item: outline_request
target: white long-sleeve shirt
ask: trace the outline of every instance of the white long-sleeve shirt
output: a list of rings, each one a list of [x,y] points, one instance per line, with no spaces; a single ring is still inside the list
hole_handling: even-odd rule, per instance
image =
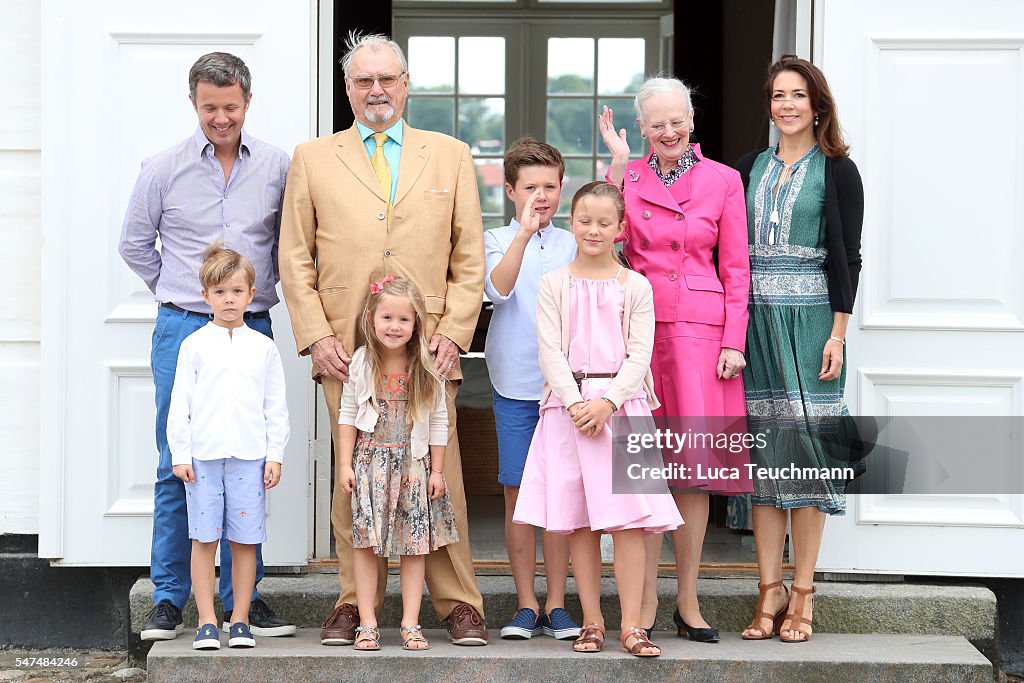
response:
[[[270,338],[244,325],[231,331],[211,322],[187,337],[180,346],[166,429],[173,465],[191,464],[193,459],[206,461],[232,457],[244,460],[267,459],[281,464],[285,446],[290,435],[283,367],[277,347]]]

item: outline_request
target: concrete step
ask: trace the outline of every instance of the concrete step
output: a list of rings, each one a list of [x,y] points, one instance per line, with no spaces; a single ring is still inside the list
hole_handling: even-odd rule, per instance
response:
[[[655,681],[790,681],[833,683],[875,681],[990,683],[993,675],[991,663],[961,636],[815,634],[809,642],[797,645],[771,641],[742,641],[737,633],[723,633],[723,641],[715,645],[694,643],[665,634],[656,640],[663,649],[661,658],[636,659],[618,649],[617,632],[609,632],[604,653],[574,654],[569,643],[539,636],[529,641],[502,641],[495,630],[487,647],[460,647],[449,644],[443,631],[427,631],[432,649],[421,652],[402,651],[398,629],[384,629],[380,652],[359,652],[350,647],[321,647],[316,629],[301,629],[294,638],[260,638],[254,650],[231,650],[225,646],[214,652],[193,652],[189,636],[156,643],[148,657],[148,683],[239,681],[281,683],[285,681],[454,681],[463,682],[582,681],[650,682]]]
[[[814,628],[816,633],[937,635],[962,636],[987,655],[994,657],[997,615],[995,595],[985,586],[911,583],[818,582],[814,605]],[[318,628],[338,598],[337,574],[306,574],[293,576],[267,576],[260,584],[261,595],[278,614],[305,628]],[[698,588],[704,618],[722,631],[742,632],[752,618],[758,594],[756,578],[699,579]],[[512,578],[507,576],[477,576],[483,594],[488,625],[498,629],[516,611],[517,601]],[[135,584],[130,597],[133,631],[139,633],[152,606],[153,584],[146,577]],[[676,588],[675,579],[658,579],[659,602],[656,629],[675,631],[672,621]],[[397,576],[389,576],[387,598],[377,620],[386,629],[400,626],[401,602]],[[602,610],[607,624],[619,624],[620,612],[613,579],[602,579]],[[424,628],[440,628],[440,622],[426,597],[420,615]],[[578,620],[581,613],[574,583],[570,577],[566,607]],[[194,603],[190,597],[184,616],[186,626],[193,629],[197,619]],[[536,580],[538,594],[543,595],[546,589],[542,576]]]

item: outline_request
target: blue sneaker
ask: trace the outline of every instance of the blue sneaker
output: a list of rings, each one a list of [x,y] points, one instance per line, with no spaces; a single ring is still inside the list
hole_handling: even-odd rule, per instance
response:
[[[567,611],[562,608],[555,608],[548,614],[542,615],[540,622],[543,635],[550,636],[560,640],[575,639],[580,635],[581,629],[579,625],[575,623]]]
[[[530,639],[532,636],[541,634],[542,630],[541,625],[541,617],[530,608],[523,608],[518,610],[513,618],[500,630],[500,638],[505,639],[521,640]]]
[[[252,648],[257,644],[251,632],[249,625],[243,622],[236,622],[230,627],[229,647],[234,648],[239,647]]]
[[[214,624],[203,624],[197,630],[196,635],[193,643],[192,648],[196,650],[216,650],[220,649],[221,645],[219,638],[219,632]]]

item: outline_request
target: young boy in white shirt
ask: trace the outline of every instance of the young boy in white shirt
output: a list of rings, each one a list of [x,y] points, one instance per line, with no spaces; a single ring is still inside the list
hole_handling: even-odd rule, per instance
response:
[[[499,449],[499,482],[504,486],[506,543],[518,599],[518,611],[500,631],[503,639],[525,639],[542,634],[561,639],[576,638],[581,630],[563,607],[569,557],[568,536],[541,532],[547,587],[546,605],[542,612],[534,588],[536,557],[535,527],[512,523],[526,458],[539,417],[539,403],[545,383],[539,367],[536,327],[537,290],[543,275],[568,264],[575,257],[576,243],[570,232],[555,227],[551,220],[558,208],[564,172],[564,159],[556,148],[527,136],[511,144],[504,158],[505,192],[515,205],[516,216],[508,226],[488,230],[484,236],[486,263],[485,291],[495,306],[486,338],[485,355],[493,389],[493,405]]]
[[[204,299],[212,309],[212,321],[187,337],[181,345],[168,414],[167,433],[174,474],[185,482],[189,535],[192,540],[191,577],[200,620],[193,649],[219,649],[220,641],[213,601],[215,585],[215,553],[222,536],[231,544],[234,605],[230,618],[229,647],[255,647],[248,617],[256,576],[256,545],[265,542],[265,491],[279,484],[283,452],[290,433],[281,356],[272,340],[244,325],[244,312],[255,294],[253,266],[245,257],[217,243],[206,250],[199,275]]]

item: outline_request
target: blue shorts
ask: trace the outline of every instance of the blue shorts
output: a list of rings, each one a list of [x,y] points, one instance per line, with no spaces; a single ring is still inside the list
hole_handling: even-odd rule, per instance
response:
[[[524,468],[534,432],[539,420],[539,401],[508,399],[493,391],[493,409],[497,434],[499,467],[498,482],[505,486],[517,487],[521,485]]]
[[[192,465],[196,480],[185,484],[189,538],[205,543],[219,541],[224,536],[230,541],[243,544],[259,544],[266,541],[265,517],[264,459],[254,460],[241,460],[234,457],[215,460],[204,461],[193,459]]]

